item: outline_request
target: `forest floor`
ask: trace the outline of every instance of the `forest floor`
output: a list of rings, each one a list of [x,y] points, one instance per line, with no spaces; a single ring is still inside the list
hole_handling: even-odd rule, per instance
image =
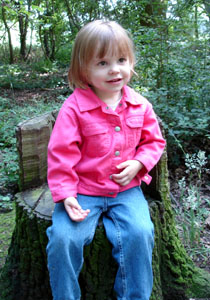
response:
[[[210,192],[209,179],[207,173],[203,178],[202,184],[200,190],[200,196],[202,209],[206,211],[205,217],[202,222],[201,227],[199,231],[200,236],[199,237],[201,246],[196,250],[191,255],[196,265],[210,272]],[[13,205],[13,209],[9,211],[0,211],[0,269],[4,264],[7,253],[8,248],[10,243],[15,223],[15,210]],[[180,167],[169,170],[169,177],[171,192],[172,199],[172,203],[174,210],[177,223],[177,227],[182,239],[184,244],[183,231],[182,220],[180,216],[179,212],[184,210],[180,201],[180,194],[178,185],[178,181],[183,177],[186,177],[185,166]],[[0,96],[5,97],[5,93],[8,100],[9,98],[14,99],[14,95],[15,97],[16,103],[21,105],[24,102],[29,102],[33,99],[39,100],[44,98],[48,99],[50,98],[52,99],[58,96],[60,92],[59,90],[51,89],[45,89],[25,90],[15,91],[15,94],[9,90],[4,90],[4,95],[0,95]],[[185,245],[188,253],[190,249],[189,245]],[[8,193],[15,192],[8,189]],[[3,193],[7,192],[5,189]],[[203,250],[201,252],[199,248]],[[210,300],[210,299],[203,299],[206,300]],[[196,181],[196,177],[194,180]]]
[[[210,273],[210,184],[208,174],[203,177],[203,181],[200,190],[199,194],[200,198],[200,206],[198,210],[205,212],[205,216],[201,216],[199,224],[197,224],[197,220],[194,220],[194,225],[192,220],[189,218],[186,220],[184,216],[186,207],[180,201],[180,189],[178,183],[181,179],[186,176],[185,168],[183,166],[173,170],[169,170],[169,177],[170,187],[172,206],[174,210],[174,214],[178,231],[180,235],[182,241],[187,251],[190,255],[197,266],[204,269]],[[195,226],[192,230],[192,235],[195,234],[191,241],[192,245],[186,243],[185,237],[183,232],[184,226],[188,227],[184,230],[190,230],[195,224]],[[186,189],[191,188],[188,186],[193,184],[193,181],[190,181],[186,187]],[[189,235],[187,240],[189,243]],[[198,180],[195,177],[194,181]],[[194,185],[196,185],[196,181]],[[192,224],[188,223],[192,222]]]

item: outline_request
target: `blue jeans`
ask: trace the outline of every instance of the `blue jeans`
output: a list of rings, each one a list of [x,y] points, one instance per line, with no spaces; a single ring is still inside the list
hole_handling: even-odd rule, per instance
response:
[[[112,254],[118,264],[118,269],[114,287],[118,300],[148,300],[150,296],[153,282],[152,267],[152,251],[154,243],[154,228],[150,218],[148,204],[144,197],[140,187],[135,187],[126,191],[119,193],[116,198],[88,196],[79,194],[77,198],[83,209],[90,209],[91,211],[86,219],[81,222],[73,222],[68,216],[65,210],[63,203],[56,204],[53,216],[53,221],[52,226],[47,229],[47,233],[49,240],[47,247],[48,263],[48,267],[50,275],[50,281],[54,300],[79,300],[81,295],[78,279],[83,263],[83,248],[93,240],[94,235],[99,218],[103,212],[103,221],[107,237],[113,247]]]

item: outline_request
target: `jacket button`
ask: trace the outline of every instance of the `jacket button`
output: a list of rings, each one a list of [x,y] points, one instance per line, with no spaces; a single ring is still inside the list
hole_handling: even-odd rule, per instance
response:
[[[148,176],[144,176],[145,180],[148,180],[149,179]]]
[[[115,151],[115,156],[119,156],[120,155],[120,151]]]
[[[115,129],[116,132],[118,132],[122,129],[118,126],[116,126]]]
[[[107,194],[112,195],[114,194],[114,192],[110,192]]]

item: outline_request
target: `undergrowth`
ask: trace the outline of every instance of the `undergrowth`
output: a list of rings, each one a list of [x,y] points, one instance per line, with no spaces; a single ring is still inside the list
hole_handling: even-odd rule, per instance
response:
[[[0,221],[0,269],[2,268],[5,262],[5,259],[7,255],[8,249],[10,242],[14,226],[15,226],[15,210],[13,209],[11,209],[11,211],[1,214]],[[12,208],[14,208],[14,204],[12,202]]]
[[[38,62],[34,62],[29,65],[23,63],[21,64],[15,64],[11,65],[7,64],[3,65],[0,65],[0,77],[1,79],[0,84],[0,88],[5,88],[13,90],[15,94],[15,90],[32,89],[45,87],[43,88],[55,88],[59,86],[63,86],[65,84],[65,80],[59,72],[59,68],[55,62],[51,62],[47,60],[39,60]]]
[[[178,183],[179,189],[179,199],[178,204],[175,208],[176,217],[180,234],[186,249],[190,256],[194,259],[200,254],[204,258],[210,257],[210,250],[203,244],[202,237],[204,233],[205,225],[205,221],[210,213],[210,198],[202,194],[201,188],[203,184],[203,175],[209,171],[206,167],[207,163],[207,159],[206,155],[204,151],[200,151],[191,155],[186,153],[185,157],[185,176],[180,179]]]
[[[43,100],[35,101],[37,100],[31,100],[21,104],[12,99],[7,99],[0,96],[0,161],[0,184],[1,190],[4,190],[4,187],[16,187],[18,180],[18,157],[16,147],[16,142],[15,129],[18,123],[30,118],[41,114],[48,111],[51,111],[60,107],[63,100],[59,97],[55,100],[49,99],[49,101]],[[2,198],[0,202],[5,204],[4,198]],[[2,197],[1,193],[0,197]]]

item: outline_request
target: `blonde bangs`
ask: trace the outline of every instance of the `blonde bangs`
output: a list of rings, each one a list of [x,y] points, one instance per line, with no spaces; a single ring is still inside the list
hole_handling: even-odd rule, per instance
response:
[[[108,55],[116,56],[121,57],[128,57],[129,60],[131,64],[135,63],[134,53],[134,49],[133,44],[129,38],[120,32],[117,33],[111,32],[112,33],[104,38],[104,36],[101,36],[101,41],[98,41],[98,47],[96,47],[95,56],[99,58],[102,58]]]
[[[115,55],[122,57],[128,57],[129,61],[133,67],[135,63],[134,48],[133,43],[127,32],[123,29],[120,25],[113,21],[104,21],[98,20],[87,24],[80,30],[76,38],[72,54],[72,58],[68,76],[70,85],[72,88],[79,87],[85,89],[88,85],[88,66],[93,57],[97,57],[102,58],[108,54]]]

